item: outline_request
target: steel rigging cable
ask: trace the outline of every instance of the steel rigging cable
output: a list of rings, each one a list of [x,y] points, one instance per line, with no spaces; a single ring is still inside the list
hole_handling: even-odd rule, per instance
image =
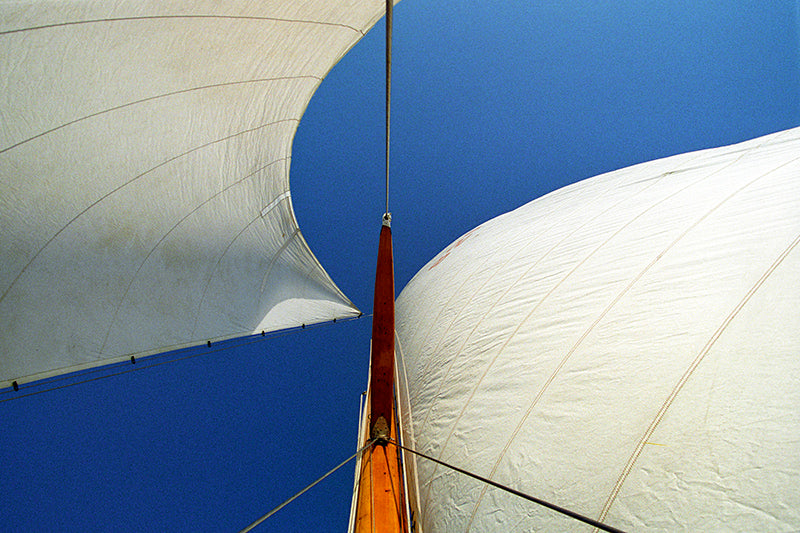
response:
[[[489,479],[444,462],[402,445],[390,439],[388,441],[400,449],[406,451],[477,480],[552,510],[607,532],[614,533],[624,533],[623,531],[565,508],[559,506],[503,485]]]
[[[319,483],[356,457],[364,452],[368,448],[374,444],[376,439],[371,439],[362,447],[352,455],[335,467],[300,491],[245,528],[240,531],[240,533],[247,533],[256,527],[268,518]]]
[[[386,77],[385,100],[385,204],[385,216],[389,216],[389,167],[390,145],[390,112],[391,90],[391,62],[392,48],[391,44],[392,38],[393,6],[393,0],[386,0]]]

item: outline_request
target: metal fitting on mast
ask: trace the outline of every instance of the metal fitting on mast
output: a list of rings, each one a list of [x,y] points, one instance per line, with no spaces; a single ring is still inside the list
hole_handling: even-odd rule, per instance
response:
[[[378,444],[385,445],[385,444],[391,436],[390,433],[390,429],[387,421],[384,416],[380,416],[375,422],[372,429],[371,438],[376,439]]]

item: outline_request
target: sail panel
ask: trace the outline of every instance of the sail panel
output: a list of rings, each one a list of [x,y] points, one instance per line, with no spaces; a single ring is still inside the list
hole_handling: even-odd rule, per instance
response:
[[[292,136],[312,94],[329,70],[383,14],[381,0],[332,2],[241,1],[227,2],[48,2],[31,0],[0,5],[0,75],[4,89],[0,94],[0,256],[4,257],[0,271],[0,383],[6,385],[189,344],[358,314],[357,310],[334,284],[308,248],[294,218],[289,187]]]
[[[477,227],[443,251],[417,274],[397,299],[398,341],[407,374],[415,443],[420,451],[625,530],[794,530],[800,526],[800,462],[798,454],[800,388],[794,378],[800,370],[800,295],[795,289],[800,282],[800,128],[731,146],[681,155],[630,167],[570,185]],[[420,460],[417,464],[424,530],[572,530],[584,527],[524,501]]]

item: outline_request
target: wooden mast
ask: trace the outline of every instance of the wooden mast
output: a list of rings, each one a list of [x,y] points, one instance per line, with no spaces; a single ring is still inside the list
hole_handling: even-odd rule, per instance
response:
[[[354,532],[359,533],[408,533],[409,526],[404,488],[403,470],[398,448],[387,440],[398,441],[394,397],[394,283],[390,217],[387,213],[384,217],[380,235],[374,299],[372,335],[371,369],[368,393],[368,430],[362,445],[369,439],[377,439],[375,443],[362,454],[359,479]]]

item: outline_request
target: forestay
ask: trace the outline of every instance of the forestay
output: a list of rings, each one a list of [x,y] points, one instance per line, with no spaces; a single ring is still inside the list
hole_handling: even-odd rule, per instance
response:
[[[568,186],[475,228],[446,249],[421,270],[400,295],[397,305],[398,348],[407,372],[414,444],[424,453],[622,529],[633,531],[792,531],[800,529],[800,250],[800,129],[793,129],[732,146],[680,155],[619,170]],[[587,527],[420,459],[417,463],[424,531],[588,531]]]
[[[358,312],[328,277],[305,243],[293,214],[288,179],[293,134],[313,92],[333,65],[383,14],[382,0],[303,2],[280,1],[40,1],[0,3],[0,77],[3,89],[0,93],[0,329],[0,384],[5,385],[195,343],[352,315]]]

